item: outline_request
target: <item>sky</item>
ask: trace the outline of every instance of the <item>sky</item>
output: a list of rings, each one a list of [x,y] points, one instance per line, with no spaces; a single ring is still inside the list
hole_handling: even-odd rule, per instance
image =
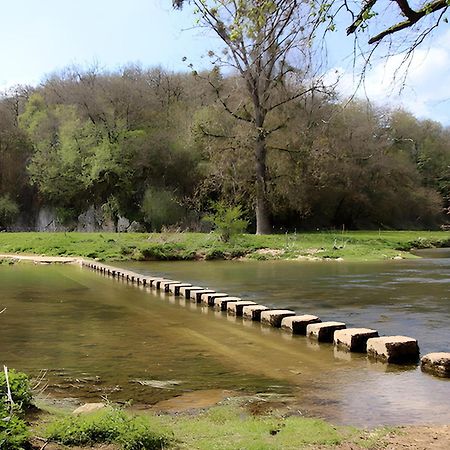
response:
[[[170,0],[0,0],[0,6],[3,20],[0,29],[0,91],[18,84],[37,85],[52,73],[74,64],[85,66],[97,64],[102,68],[112,70],[134,62],[146,67],[161,66],[169,70],[188,70],[187,65],[191,61],[197,69],[208,68],[207,51],[218,47],[218,40],[193,26],[195,20],[188,6],[181,12],[172,9]],[[399,94],[399,84],[393,84],[392,79],[399,61],[394,58],[387,62],[376,62],[367,74],[365,86],[358,93],[374,102],[392,106],[401,105],[420,118],[430,118],[450,126],[450,26],[440,29],[436,37],[417,51],[409,70],[405,88]],[[328,61],[330,73],[338,72],[340,76],[339,88],[344,96],[354,93],[357,79],[352,72],[352,39],[346,37],[343,29],[329,39]],[[183,57],[187,57],[189,61],[183,63]]]

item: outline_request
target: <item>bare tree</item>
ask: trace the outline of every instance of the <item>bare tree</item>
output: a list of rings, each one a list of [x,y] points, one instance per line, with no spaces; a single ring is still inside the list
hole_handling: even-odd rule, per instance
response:
[[[288,103],[321,88],[321,84],[313,70],[312,45],[313,27],[316,19],[310,14],[309,4],[298,0],[192,0],[188,3],[193,6],[198,18],[198,24],[217,35],[224,46],[224,51],[219,54],[211,51],[209,55],[215,67],[224,68],[239,76],[242,81],[242,92],[238,98],[222,89],[220,83],[211,82],[221,106],[235,119],[250,124],[253,133],[256,228],[257,234],[267,234],[272,232],[271,213],[268,198],[267,140],[270,135],[284,126],[283,120],[274,120],[274,111],[278,110]],[[179,8],[183,2],[175,0],[174,5]]]

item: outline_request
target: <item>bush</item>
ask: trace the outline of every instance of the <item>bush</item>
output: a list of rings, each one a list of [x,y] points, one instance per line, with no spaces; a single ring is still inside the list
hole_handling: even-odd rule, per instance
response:
[[[12,223],[19,213],[19,209],[16,203],[10,198],[9,193],[5,195],[0,197],[0,226],[6,227]]]
[[[245,231],[248,225],[248,221],[242,218],[244,214],[240,206],[230,206],[223,202],[217,202],[213,204],[214,213],[205,217],[203,220],[211,223],[219,234],[220,238],[223,242],[228,242],[233,239],[236,235],[241,234]]]
[[[163,449],[170,440],[166,435],[153,431],[145,417],[139,417],[131,416],[120,410],[114,409],[111,409],[94,414],[76,417],[66,417],[53,422],[47,429],[46,434],[47,440],[67,445],[75,445],[80,446],[104,443],[113,443],[120,444],[124,450],[144,450]]]
[[[146,190],[141,208],[145,221],[150,224],[152,229],[159,232],[163,226],[168,226],[173,225],[181,221],[185,214],[184,208],[180,205],[171,191],[165,190],[156,190],[151,188]]]
[[[30,407],[32,398],[28,378],[25,374],[12,370],[8,372],[8,378],[10,386],[12,398],[15,404],[11,411],[11,406],[8,401],[6,377],[3,371],[0,374],[0,449],[5,450],[23,450],[29,437],[27,426],[22,417],[25,408]]]

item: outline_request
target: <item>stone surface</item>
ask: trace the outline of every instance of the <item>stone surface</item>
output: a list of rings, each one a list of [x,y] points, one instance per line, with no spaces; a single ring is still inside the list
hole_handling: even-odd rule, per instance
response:
[[[171,286],[179,284],[182,282],[174,280],[170,280],[163,283],[162,283],[165,292],[170,292],[171,290]]]
[[[370,338],[367,342],[367,352],[370,357],[390,363],[405,363],[418,361],[419,355],[419,349],[417,340],[410,337],[402,336],[384,336],[386,337]]]
[[[314,315],[293,315],[295,316],[290,316],[283,318],[281,324],[281,328],[296,334],[306,335],[306,329],[307,325],[315,323],[319,323],[321,322],[320,318]]]
[[[254,305],[243,306],[243,317],[246,319],[256,321],[260,321],[261,317],[261,312],[269,309],[268,307],[261,305],[256,304]]]
[[[117,232],[121,233],[126,232],[130,225],[130,221],[125,217],[119,216],[117,222]]]
[[[217,298],[224,297],[228,297],[229,295],[225,293],[219,293],[215,292],[213,293],[208,293],[202,294],[201,299],[201,303],[202,303],[209,306],[214,306],[214,299]]]
[[[242,316],[244,306],[256,305],[256,303],[252,301],[240,300],[242,301],[232,302],[227,305],[227,311],[229,315],[240,316]]]
[[[321,342],[333,342],[333,338],[335,330],[345,329],[346,327],[345,323],[332,321],[327,322],[314,323],[307,326],[306,333],[308,337],[316,339]]]
[[[275,309],[273,310],[267,310],[261,312],[261,319],[260,317],[261,322],[275,327],[280,327],[282,319],[286,317],[296,315],[295,311],[283,309]]]
[[[430,353],[422,357],[421,362],[421,369],[426,372],[431,373],[440,377],[450,378],[450,352],[438,352],[434,353]]]
[[[227,306],[230,302],[234,302],[241,301],[242,299],[238,297],[234,297],[230,296],[229,297],[225,297],[217,298],[214,300],[214,308],[219,311],[225,311],[227,310]]]
[[[372,329],[364,328],[350,328],[335,331],[334,336],[334,345],[352,352],[366,352],[367,348],[367,340],[370,338],[374,338],[379,336],[378,331]]]
[[[74,410],[73,413],[75,415],[87,414],[104,408],[106,405],[103,403],[87,403],[83,405],[82,405]]]

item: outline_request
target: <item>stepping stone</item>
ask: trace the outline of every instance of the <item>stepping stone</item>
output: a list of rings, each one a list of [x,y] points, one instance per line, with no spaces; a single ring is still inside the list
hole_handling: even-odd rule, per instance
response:
[[[254,305],[243,306],[243,317],[246,319],[256,321],[260,321],[261,319],[261,312],[269,309],[268,307],[261,305],[256,304]]]
[[[181,287],[180,290],[180,295],[182,295],[188,298],[191,290],[198,290],[205,289],[199,286],[187,286],[185,287]]]
[[[180,283],[170,283],[167,288],[168,290],[168,292],[170,292],[177,296],[179,295],[179,291],[181,287],[187,287],[192,286],[192,285],[188,283],[184,283],[178,282]]]
[[[205,293],[207,294],[202,294],[201,299],[201,303],[210,306],[214,306],[214,299],[217,298],[224,297],[228,297],[229,295],[225,293]]]
[[[183,287],[189,287],[193,286],[189,283],[178,283],[180,284],[173,285],[171,286],[171,290],[175,296],[180,296],[180,289]]]
[[[191,301],[193,302],[200,303],[203,294],[211,294],[216,292],[214,290],[206,289],[202,289],[204,290],[192,291],[191,290],[190,297]]]
[[[306,334],[308,337],[316,339],[320,342],[333,342],[333,338],[335,330],[345,329],[347,324],[340,322],[330,321],[328,322],[314,323],[307,326],[306,330]]]
[[[243,300],[243,301],[232,302],[227,305],[227,311],[229,315],[238,316],[242,316],[244,306],[256,305],[256,303],[252,301],[247,301]]]
[[[190,288],[186,289],[186,293],[185,297],[188,299],[193,299],[191,300],[196,301],[196,293],[199,292],[204,293],[210,290],[203,287],[199,287],[201,288]]]
[[[450,352],[437,352],[433,353],[430,353],[421,358],[421,369],[425,372],[427,372],[440,377],[450,378]]]
[[[281,324],[281,328],[291,332],[294,334],[306,335],[306,329],[307,325],[321,322],[320,318],[314,315],[293,315],[295,316],[290,316],[283,318]]]
[[[278,328],[281,326],[281,322],[283,318],[296,315],[295,311],[283,309],[274,309],[272,310],[266,310],[261,312],[261,319],[260,317],[261,322]]]
[[[386,337],[370,338],[367,342],[367,352],[370,357],[389,363],[405,363],[418,361],[419,356],[419,347],[416,339],[404,336],[384,336]]]
[[[367,348],[367,340],[370,338],[375,338],[379,336],[378,332],[376,330],[365,328],[351,328],[349,329],[344,329],[335,331],[334,336],[334,345],[340,348],[347,350],[351,352],[366,352]]]
[[[155,280],[154,280],[152,284],[152,286],[156,288],[157,290],[161,289],[161,284],[162,286],[165,282],[169,282],[173,280],[168,280],[163,278],[159,278]]]
[[[227,296],[229,297],[224,297],[216,298],[214,301],[214,308],[219,311],[226,311],[227,309],[227,305],[232,302],[242,301],[242,299],[238,297],[237,297]]]
[[[164,291],[165,292],[169,292],[170,288],[170,286],[175,284],[179,284],[182,282],[174,280],[169,280],[162,283],[161,284],[162,288]]]

